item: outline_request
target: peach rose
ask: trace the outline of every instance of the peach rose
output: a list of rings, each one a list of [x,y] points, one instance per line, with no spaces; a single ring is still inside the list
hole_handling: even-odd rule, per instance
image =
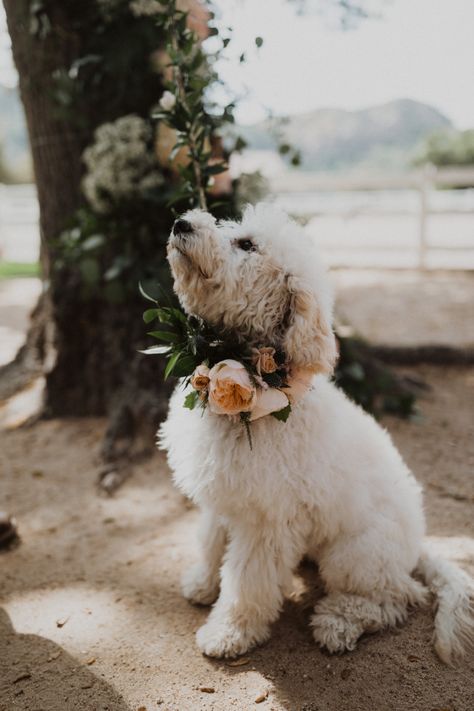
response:
[[[259,375],[262,373],[273,373],[279,368],[274,358],[275,353],[275,349],[271,347],[262,347],[258,349],[253,349],[253,362]]]
[[[210,382],[208,403],[211,411],[217,414],[235,415],[244,412],[252,411],[256,398],[256,389],[252,384],[249,376],[243,364],[231,359],[227,359],[218,363],[210,370],[209,375]]]
[[[191,384],[194,389],[198,391],[203,391],[207,389],[210,381],[209,375],[210,371],[206,365],[202,364],[197,366],[191,378]]]

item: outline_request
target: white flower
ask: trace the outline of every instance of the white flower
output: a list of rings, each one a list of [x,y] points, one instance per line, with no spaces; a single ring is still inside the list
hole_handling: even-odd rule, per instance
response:
[[[82,186],[85,197],[95,211],[104,214],[108,213],[123,200],[140,199],[149,191],[157,188],[164,182],[152,146],[152,132],[150,124],[141,117],[134,115],[129,115],[120,118],[112,123],[107,123],[98,127],[94,135],[94,143],[84,151],[83,158],[87,170]]]
[[[159,102],[160,107],[165,111],[171,111],[174,107],[176,103],[176,98],[173,93],[169,91],[165,91],[162,96]]]
[[[136,17],[143,16],[151,16],[155,15],[164,11],[164,9],[157,0],[133,0],[129,5],[132,12]]]
[[[281,410],[288,406],[289,400],[286,394],[281,390],[274,388],[266,388],[268,389],[257,390],[256,401],[250,416],[250,421],[253,421],[267,415]]]
[[[109,21],[114,19],[114,17],[121,8],[123,4],[122,0],[96,0],[100,11],[104,18]]]

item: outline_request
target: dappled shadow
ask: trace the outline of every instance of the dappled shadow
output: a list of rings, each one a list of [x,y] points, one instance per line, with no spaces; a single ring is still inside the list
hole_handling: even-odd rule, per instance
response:
[[[164,695],[163,707],[175,711],[250,709],[258,692],[268,688],[269,699],[256,708],[295,711],[420,711],[438,709],[465,711],[474,707],[474,671],[472,662],[455,671],[439,663],[432,648],[433,611],[413,610],[405,626],[361,639],[356,652],[332,658],[314,644],[308,622],[314,603],[322,591],[315,568],[305,566],[300,570],[307,590],[286,603],[268,644],[247,655],[249,661],[240,667],[203,658],[195,645],[194,632],[207,618],[208,610],[191,606],[181,597],[179,579],[182,571],[195,560],[196,512],[188,508],[180,494],[173,489],[164,458],[160,454],[139,466],[132,477],[113,499],[99,496],[95,487],[96,457],[103,434],[102,420],[42,422],[30,429],[3,435],[0,445],[0,498],[18,520],[23,545],[2,557],[0,589],[16,627],[50,635],[80,658],[82,649],[98,657],[97,665],[85,670],[97,672],[100,659],[101,670],[136,706]],[[410,466],[425,484],[429,531],[450,555],[461,540],[464,546],[458,559],[469,567],[474,560],[469,456],[473,454],[465,405],[467,380],[458,370],[446,385],[428,374],[427,380],[436,383],[433,391],[422,404],[426,421],[416,424],[387,420]],[[21,638],[34,647],[42,637],[13,635],[19,645]],[[64,629],[57,631],[54,620],[64,615],[71,615]],[[460,411],[447,415],[450,394],[454,395]],[[202,694],[200,685],[215,687],[215,694]],[[121,711],[122,706],[111,703],[109,711]],[[14,711],[22,706],[6,705],[4,711]],[[57,660],[44,663],[46,673]],[[45,702],[30,709],[50,708]],[[85,701],[83,709],[96,709]],[[454,436],[463,438],[461,447]]]
[[[226,662],[208,661],[231,676],[246,675],[250,665],[267,680],[268,702],[277,701],[287,711],[419,711],[431,710],[471,711],[474,706],[474,661],[472,657],[457,669],[451,669],[441,663],[435,655],[432,645],[433,613],[428,609],[412,609],[408,622],[399,628],[363,637],[354,652],[333,656],[319,649],[312,638],[309,621],[315,601],[323,593],[316,568],[305,566],[299,570],[306,583],[307,589],[299,599],[286,601],[280,620],[274,626],[271,641],[249,654],[249,664],[231,668]]]
[[[16,633],[6,612],[0,607],[0,710],[5,711],[25,711],[31,709],[42,709],[49,711],[75,711],[79,708],[101,711],[130,711],[130,708],[112,686],[94,674],[90,666],[81,663],[52,641],[37,635]]]

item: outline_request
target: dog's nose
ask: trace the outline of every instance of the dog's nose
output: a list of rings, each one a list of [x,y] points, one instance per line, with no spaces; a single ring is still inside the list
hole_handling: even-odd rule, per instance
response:
[[[178,219],[174,222],[173,229],[173,234],[188,234],[193,232],[193,227],[189,221],[182,219]]]

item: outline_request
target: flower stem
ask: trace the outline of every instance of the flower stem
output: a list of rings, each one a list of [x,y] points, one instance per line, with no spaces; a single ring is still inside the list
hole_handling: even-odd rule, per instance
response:
[[[201,165],[198,159],[198,148],[195,131],[194,122],[190,121],[187,137],[190,159],[192,163],[195,180],[199,206],[203,210],[207,210],[207,202],[203,183],[203,179]],[[174,64],[173,69],[173,73],[178,91],[179,98],[188,115],[190,114],[183,75],[179,65]],[[179,49],[176,33],[174,31],[171,38],[172,49],[177,53]]]

